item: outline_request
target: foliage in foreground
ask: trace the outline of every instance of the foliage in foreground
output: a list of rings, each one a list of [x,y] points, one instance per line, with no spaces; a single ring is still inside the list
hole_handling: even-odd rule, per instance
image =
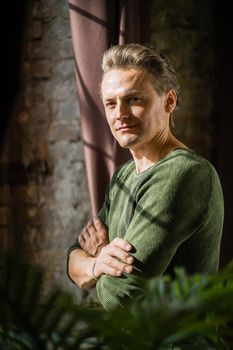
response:
[[[68,349],[141,350],[163,350],[167,349],[182,350],[210,350],[233,349],[233,262],[227,266],[220,272],[214,275],[200,275],[188,276],[183,269],[177,269],[173,281],[168,275],[161,278],[152,278],[145,284],[144,297],[134,301],[126,309],[119,308],[111,312],[107,312],[95,305],[74,305],[72,297],[58,290],[53,292],[46,298],[42,296],[43,286],[41,273],[26,264],[15,264],[12,259],[7,259],[1,267],[0,286],[0,349],[5,350],[19,350],[26,349],[41,350]]]

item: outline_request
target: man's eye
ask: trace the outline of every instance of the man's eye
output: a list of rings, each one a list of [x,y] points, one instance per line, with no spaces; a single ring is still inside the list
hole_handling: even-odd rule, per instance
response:
[[[130,97],[128,100],[129,103],[132,104],[136,102],[139,102],[140,100],[140,98],[138,97]]]
[[[113,102],[107,102],[106,104],[105,102],[105,107],[108,108],[114,108],[116,104]]]

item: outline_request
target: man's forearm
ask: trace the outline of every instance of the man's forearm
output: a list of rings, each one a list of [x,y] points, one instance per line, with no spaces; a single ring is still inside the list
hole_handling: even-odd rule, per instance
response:
[[[87,224],[82,231],[78,239],[78,243],[74,244],[68,251],[67,271],[70,279],[81,288],[89,289],[95,286],[97,280],[104,274],[118,277],[125,273],[132,273],[132,268],[133,258],[130,253],[131,245],[123,239],[119,238],[115,238],[112,242],[109,243],[108,231],[97,216]]]
[[[90,289],[94,287],[96,283],[96,282],[93,278],[93,272],[92,274],[93,265],[95,261],[95,257],[92,256],[81,249],[76,249],[71,252],[69,256],[68,267],[68,273],[70,277],[73,281],[76,284],[80,287],[86,289]]]
[[[72,251],[69,256],[68,265],[68,274],[71,280],[80,287],[85,289],[89,289],[95,286],[96,280],[100,278],[104,274],[105,274],[117,277],[121,276],[125,273],[131,273],[133,269],[132,265],[134,260],[130,253],[132,246],[127,242],[123,239],[119,238],[115,238],[111,243],[102,248],[98,256],[96,257],[79,248]]]

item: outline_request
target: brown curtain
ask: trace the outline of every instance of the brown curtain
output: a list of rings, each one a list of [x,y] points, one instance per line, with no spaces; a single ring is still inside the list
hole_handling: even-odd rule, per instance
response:
[[[98,212],[103,202],[106,187],[115,169],[130,157],[128,150],[120,149],[118,145],[111,135],[109,128],[105,119],[103,108],[99,95],[99,87],[101,80],[101,63],[103,52],[112,45],[117,44],[123,44],[128,42],[149,43],[149,16],[150,0],[69,0],[69,9],[75,61],[77,85],[80,108],[85,161],[92,213],[94,215]]]

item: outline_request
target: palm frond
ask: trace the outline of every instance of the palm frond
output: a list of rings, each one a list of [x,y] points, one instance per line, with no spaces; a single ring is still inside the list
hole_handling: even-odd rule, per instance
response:
[[[41,272],[25,263],[15,262],[11,257],[7,257],[1,266],[0,293],[0,348],[7,350],[36,349],[55,350],[71,349],[136,350],[142,349],[149,350],[155,349],[162,350],[228,350],[232,348],[233,331],[231,326],[233,322],[233,261],[220,272],[212,275],[198,275],[188,276],[183,268],[176,268],[174,280],[169,275],[161,278],[152,278],[146,282],[143,297],[138,298],[125,308],[119,308],[107,313],[101,307],[94,305],[75,305],[71,296],[58,290],[53,290],[47,296],[43,296],[43,276]]]

